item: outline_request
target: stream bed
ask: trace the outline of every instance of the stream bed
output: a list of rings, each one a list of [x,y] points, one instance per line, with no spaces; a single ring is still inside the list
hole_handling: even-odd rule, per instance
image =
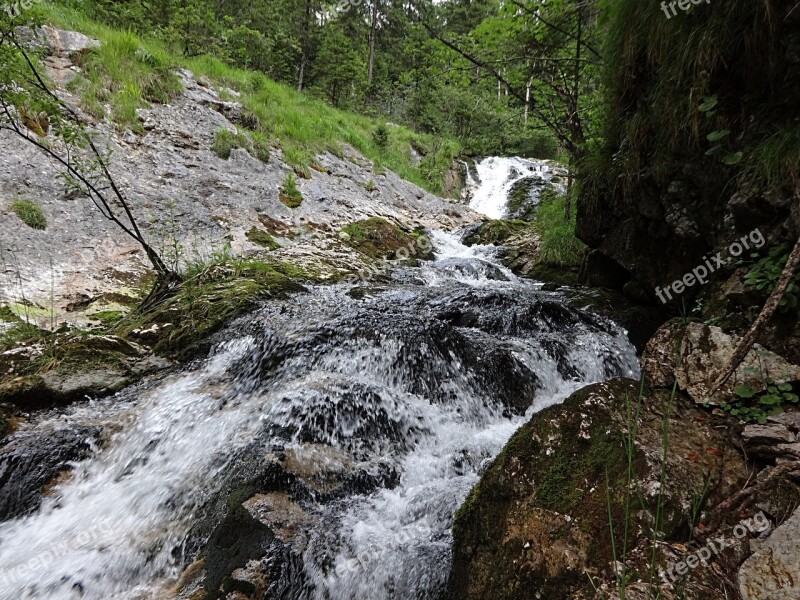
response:
[[[210,355],[180,371],[133,387],[113,397],[42,414],[14,435],[0,451],[0,481],[13,489],[34,466],[35,449],[81,445],[70,472],[51,487],[38,505],[13,507],[0,524],[0,599],[123,600],[187,597],[201,589],[240,591],[256,597],[297,600],[434,599],[441,592],[448,576],[453,515],[485,468],[524,420],[586,384],[619,376],[638,377],[636,352],[622,329],[604,317],[569,306],[560,292],[544,292],[536,282],[518,279],[495,259],[493,247],[464,247],[456,234],[434,231],[436,260],[397,269],[379,284],[318,286],[285,300],[269,301],[219,334]],[[186,575],[199,567],[206,575],[195,580]],[[180,594],[174,583],[183,572]]]

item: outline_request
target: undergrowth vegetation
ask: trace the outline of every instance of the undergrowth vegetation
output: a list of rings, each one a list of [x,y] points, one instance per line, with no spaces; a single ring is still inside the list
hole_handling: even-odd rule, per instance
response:
[[[791,94],[775,94],[771,83],[783,79],[780,62],[773,58],[780,56],[779,10],[772,10],[769,3],[742,0],[694,7],[692,11],[702,11],[702,28],[693,18],[665,19],[660,4],[626,0],[615,2],[609,13],[608,35],[605,48],[607,90],[603,138],[589,141],[581,159],[582,206],[594,215],[611,193],[633,195],[644,172],[663,187],[678,175],[680,167],[690,161],[725,170],[731,183],[754,184],[774,191],[800,189],[800,132],[795,122],[787,117],[793,111]]]
[[[76,30],[100,40],[102,46],[86,53],[81,75],[69,85],[78,94],[85,109],[98,117],[109,117],[120,127],[143,131],[135,111],[153,102],[168,103],[180,90],[180,81],[174,70],[187,67],[197,77],[205,76],[218,86],[225,86],[239,93],[255,150],[266,149],[271,142],[282,147],[284,160],[298,172],[307,172],[316,154],[327,151],[341,155],[341,143],[349,144],[376,164],[376,169],[389,168],[402,177],[435,193],[441,193],[444,174],[461,148],[456,142],[431,135],[419,134],[402,127],[392,127],[391,135],[375,137],[374,133],[387,126],[381,120],[340,110],[284,84],[272,81],[259,72],[232,67],[209,55],[185,57],[159,39],[139,37],[130,32],[116,30],[97,22],[77,10],[47,2],[41,4],[46,20],[59,27]],[[421,163],[415,165],[411,148],[424,151]]]
[[[539,261],[542,265],[561,267],[579,267],[583,259],[587,246],[577,238],[575,233],[576,221],[574,212],[569,222],[564,218],[565,212],[565,195],[559,195],[549,189],[542,194],[541,201],[537,209],[534,226],[541,239]]]

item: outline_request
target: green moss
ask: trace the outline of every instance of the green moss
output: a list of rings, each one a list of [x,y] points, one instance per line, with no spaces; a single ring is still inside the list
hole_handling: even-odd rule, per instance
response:
[[[636,383],[624,380],[617,380],[605,384],[602,391],[593,385],[575,393],[562,405],[546,409],[517,431],[487,470],[456,514],[453,527],[454,547],[453,572],[460,586],[467,580],[485,586],[486,597],[493,597],[504,589],[503,597],[518,599],[528,598],[531,586],[535,585],[547,597],[568,598],[575,584],[574,579],[551,580],[546,568],[535,567],[531,570],[507,567],[523,560],[523,542],[543,534],[554,540],[566,535],[570,544],[591,540],[586,551],[593,568],[604,568],[612,558],[605,479],[608,474],[614,523],[622,523],[624,508],[624,495],[627,488],[627,454],[619,425],[610,411],[615,410],[612,405],[637,391]],[[551,526],[545,510],[573,516],[573,520],[562,526]],[[607,398],[608,406],[588,400],[594,392]],[[637,453],[634,458],[634,470],[645,464],[645,458]],[[567,568],[561,577],[572,577]]]
[[[89,315],[92,319],[100,321],[101,325],[105,327],[111,327],[123,318],[126,313],[118,310],[103,310]]]
[[[520,220],[489,220],[484,223],[476,233],[470,236],[465,242],[469,244],[494,245],[502,245],[516,235],[533,230],[532,224],[526,221]]]
[[[408,253],[408,257],[425,258],[429,257],[431,245],[422,232],[406,232],[395,225],[378,216],[368,219],[352,223],[342,229],[342,232],[346,234],[346,243],[370,259],[376,259],[395,258],[404,251]]]
[[[35,203],[29,200],[18,198],[12,201],[10,206],[12,211],[27,225],[32,228],[38,230],[45,230],[47,227],[47,220],[41,208]]]
[[[280,246],[269,233],[254,226],[246,233],[247,239],[256,244],[270,250],[274,250],[280,248]]]
[[[290,292],[303,290],[297,279],[314,280],[314,274],[288,263],[229,259],[223,259],[217,263],[195,271],[182,283],[176,294],[145,315],[135,314],[123,320],[116,328],[117,333],[124,336],[130,335],[134,330],[150,329],[154,325],[158,326],[158,338],[154,343],[155,352],[162,355],[172,355],[186,358],[204,350],[209,338],[231,320],[247,311],[259,300],[274,297],[281,297]]]

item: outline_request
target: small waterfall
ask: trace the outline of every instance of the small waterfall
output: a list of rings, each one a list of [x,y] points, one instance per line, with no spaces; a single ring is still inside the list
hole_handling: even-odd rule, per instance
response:
[[[46,438],[59,429],[91,426],[103,433],[89,440],[94,452],[53,488],[34,513],[0,523],[0,597],[4,600],[136,600],[174,598],[175,579],[206,545],[224,517],[210,507],[227,505],[238,480],[254,481],[263,487],[238,501],[276,533],[248,565],[252,569],[276,568],[265,597],[299,600],[436,599],[448,575],[452,517],[485,466],[526,419],[585,384],[618,376],[638,377],[638,360],[623,330],[604,318],[568,307],[558,293],[542,292],[536,284],[518,279],[497,263],[490,247],[465,248],[452,233],[433,232],[437,259],[420,267],[397,269],[391,285],[354,296],[346,285],[319,286],[285,301],[271,301],[230,328],[207,360],[157,382],[43,418],[16,434],[8,447]],[[0,449],[0,472],[15,466],[5,462]]]
[[[531,180],[530,202],[537,203],[540,193],[550,184],[554,184],[559,191],[564,191],[560,179],[566,175],[563,167],[551,161],[527,159],[516,157],[489,157],[476,162],[478,181],[467,185],[472,189],[470,207],[492,219],[508,218],[508,202],[513,189],[524,180]]]

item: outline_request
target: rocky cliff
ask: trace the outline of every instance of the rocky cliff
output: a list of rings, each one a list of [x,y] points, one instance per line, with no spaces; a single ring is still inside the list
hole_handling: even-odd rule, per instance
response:
[[[207,80],[180,70],[181,93],[168,104],[154,104],[137,112],[142,133],[120,128],[108,119],[99,121],[81,110],[79,98],[61,86],[59,93],[96,132],[99,144],[112,152],[110,171],[122,190],[147,238],[171,260],[184,264],[206,260],[215,253],[243,256],[269,253],[270,257],[310,269],[323,278],[339,276],[365,264],[362,256],[338,236],[347,224],[378,216],[408,230],[435,224],[455,226],[471,222],[478,217],[462,205],[443,200],[375,165],[344,143],[337,152],[318,155],[308,172],[297,177],[302,203],[293,209],[280,201],[280,191],[291,168],[282,161],[282,149],[273,146],[268,159],[244,148],[233,148],[226,160],[211,150],[220,129],[235,133],[244,116],[233,89],[216,88]],[[140,248],[100,214],[88,198],[68,194],[59,176],[60,170],[37,149],[5,130],[0,133],[0,237],[3,253],[3,301],[33,317],[84,322],[88,315],[120,307],[118,302],[92,302],[110,295],[136,296],[147,282],[147,260]],[[45,63],[50,79],[65,86],[80,70],[81,54],[98,43],[76,33],[47,29],[38,39],[48,57]],[[48,224],[41,230],[29,228],[13,213],[10,205],[20,198],[39,205]]]
[[[597,251],[589,260],[584,276],[590,280],[612,271],[617,286],[632,278],[651,292],[668,285],[757,228],[763,233],[769,248],[793,244],[800,230],[799,179],[800,123],[800,17],[791,1],[749,2],[741,1],[697,4],[690,12],[667,19],[657,3],[618,2],[612,12],[607,57],[610,112],[606,120],[604,141],[586,152],[580,172],[581,193],[578,205],[578,236]],[[690,305],[703,286],[693,286],[671,304]],[[715,277],[725,279],[733,269],[727,260]],[[621,273],[603,257],[609,258],[624,269]]]

